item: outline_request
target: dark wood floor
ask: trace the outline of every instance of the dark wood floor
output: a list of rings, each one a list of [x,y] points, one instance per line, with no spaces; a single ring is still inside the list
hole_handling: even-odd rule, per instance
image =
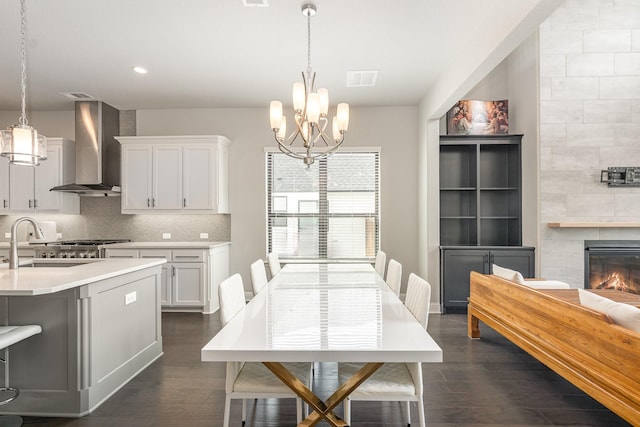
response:
[[[426,424],[433,427],[468,426],[597,426],[616,427],[628,424],[487,327],[482,327],[482,340],[469,340],[466,336],[466,315],[436,315],[430,315],[428,330],[444,350],[444,364],[424,364]],[[181,313],[164,313],[163,318],[164,355],[90,415],[79,419],[64,419],[25,417],[25,425],[77,427],[81,426],[120,427],[132,426],[143,427],[221,426],[223,416],[225,367],[223,363],[201,363],[199,350],[220,328],[218,316]],[[406,426],[400,406],[396,403],[354,402],[351,422],[354,427]],[[293,401],[259,400],[256,405],[250,404],[247,427],[278,427],[295,425],[295,406]],[[334,364],[321,364],[316,370],[315,388],[325,397],[336,384],[336,368]],[[240,427],[240,400],[232,403],[231,426]],[[412,408],[413,420],[417,421],[417,412]]]

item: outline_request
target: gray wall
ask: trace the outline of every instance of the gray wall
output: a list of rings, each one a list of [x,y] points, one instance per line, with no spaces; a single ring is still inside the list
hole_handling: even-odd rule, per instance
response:
[[[639,2],[590,2],[568,1],[540,27],[540,215],[542,276],[565,281],[576,287],[584,286],[584,240],[614,239],[640,239],[640,230],[636,228],[548,228],[547,222],[640,222],[640,188],[611,188],[599,182],[601,170],[611,166],[636,166],[640,164],[640,15]]]
[[[534,34],[525,41],[500,64],[481,82],[466,95],[464,99],[483,100],[492,100],[509,99],[509,134],[523,134],[522,147],[522,171],[523,193],[522,207],[523,217],[523,245],[537,246],[538,235],[537,205],[537,145],[538,141],[537,108],[537,34]]]
[[[120,198],[81,198],[81,215],[34,215],[43,220],[55,220],[64,238],[126,238],[143,241],[160,241],[163,232],[171,232],[173,241],[199,240],[199,232],[209,232],[209,240],[231,240],[230,273],[242,273],[246,289],[250,290],[249,265],[257,258],[266,258],[264,147],[274,147],[272,134],[269,128],[268,108],[222,109],[137,110],[137,135],[181,135],[218,134],[226,136],[231,140],[229,174],[231,215],[121,215],[119,209]],[[411,271],[416,273],[419,263],[417,252],[417,175],[418,171],[417,148],[418,108],[412,107],[352,108],[350,127],[344,146],[345,151],[351,146],[381,147],[381,246],[390,258],[396,258],[403,266],[403,284]],[[74,139],[74,111],[59,112],[39,112],[30,117],[30,123],[46,136],[61,136]],[[0,112],[0,126],[8,126],[18,119],[18,112]],[[0,232],[8,232],[15,216],[0,216]]]
[[[268,107],[249,109],[151,110],[137,110],[137,135],[222,134],[231,140],[230,157],[231,255],[230,273],[240,272],[243,277],[246,289],[250,289],[249,266],[255,259],[266,257],[265,198],[265,147],[273,148],[275,143],[269,126]],[[381,147],[381,248],[387,252],[388,257],[397,259],[403,266],[403,284],[410,273],[417,271],[419,261],[417,254],[417,132],[417,107],[352,108],[349,131],[342,149],[348,150],[350,146]]]
[[[523,217],[523,244],[535,247],[538,254],[538,154],[538,105],[537,101],[538,37],[537,32],[528,38],[500,63],[483,79],[459,99],[488,100],[509,99],[510,134],[524,134],[522,145]],[[427,181],[428,189],[427,202],[420,208],[428,213],[427,224],[421,224],[421,248],[428,253],[428,262],[421,266],[421,272],[432,285],[440,283],[439,252],[439,216],[438,149],[437,144],[430,144],[421,153],[421,162],[430,172],[423,172],[421,178]],[[438,141],[438,134],[446,134],[446,122],[444,117],[437,123],[430,123],[423,131],[430,141]],[[439,286],[432,286],[433,300],[438,302],[440,298]],[[438,309],[433,305],[432,310]]]

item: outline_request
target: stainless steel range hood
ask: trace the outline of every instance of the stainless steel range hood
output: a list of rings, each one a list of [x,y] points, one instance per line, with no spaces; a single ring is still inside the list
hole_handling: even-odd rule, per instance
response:
[[[82,196],[92,196],[96,197],[120,195],[120,145],[113,137],[119,135],[119,111],[113,107],[100,101],[76,101],[75,106],[75,133],[76,155],[76,183],[54,187],[49,191],[58,191],[78,194]]]

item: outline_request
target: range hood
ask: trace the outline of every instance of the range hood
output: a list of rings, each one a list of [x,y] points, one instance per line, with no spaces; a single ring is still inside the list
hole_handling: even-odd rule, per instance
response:
[[[75,107],[76,183],[58,186],[50,189],[52,191],[75,193],[81,196],[90,196],[99,197],[120,195],[120,145],[113,137],[119,135],[119,110],[100,101],[76,101]]]

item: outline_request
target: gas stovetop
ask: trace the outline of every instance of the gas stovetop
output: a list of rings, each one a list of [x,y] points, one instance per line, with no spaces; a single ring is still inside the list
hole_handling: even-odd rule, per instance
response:
[[[58,241],[41,244],[35,247],[35,254],[36,258],[102,258],[104,255],[103,247],[110,244],[130,242],[130,239],[79,239],[75,240]]]

